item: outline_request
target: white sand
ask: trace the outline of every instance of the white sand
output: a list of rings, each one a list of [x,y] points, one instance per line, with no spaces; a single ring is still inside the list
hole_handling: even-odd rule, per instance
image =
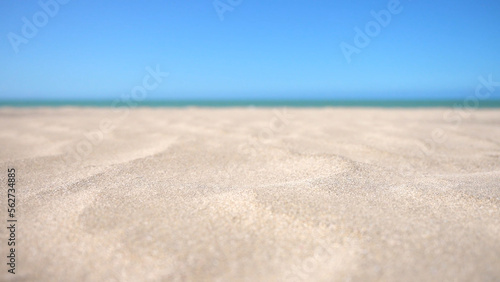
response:
[[[126,115],[106,109],[16,109],[2,108],[0,112],[1,180],[6,183],[7,166],[17,169],[18,219],[18,263],[16,276],[7,273],[7,228],[0,228],[1,280],[42,281],[343,281],[383,280],[387,281],[500,280],[500,110],[477,110],[457,123],[446,109],[297,109],[291,110],[249,109],[135,109]],[[99,129],[99,124],[107,118],[118,127],[90,146],[84,134]],[[0,201],[1,221],[7,220],[5,186]],[[89,154],[76,161],[75,148]]]

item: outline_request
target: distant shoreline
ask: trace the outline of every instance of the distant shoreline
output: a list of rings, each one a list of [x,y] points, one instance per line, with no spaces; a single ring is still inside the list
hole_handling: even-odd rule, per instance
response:
[[[449,108],[458,107],[481,108],[500,108],[500,99],[493,100],[483,100],[476,104],[467,105],[465,100],[164,100],[146,101],[137,103],[132,107],[159,107],[172,108],[195,107],[214,107],[218,108],[235,107],[261,107],[265,108],[272,107],[320,108],[325,107],[364,107],[387,108],[431,108],[442,107]],[[0,107],[62,107],[66,106],[79,107],[101,107],[128,106],[114,103],[114,100],[32,100],[28,101],[12,100],[0,101]]]

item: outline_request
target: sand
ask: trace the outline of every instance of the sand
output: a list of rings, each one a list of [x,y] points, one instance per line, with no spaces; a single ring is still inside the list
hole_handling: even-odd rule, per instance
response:
[[[452,111],[448,109],[259,109],[252,108],[202,109],[152,109],[146,108],[114,110],[102,108],[1,108],[0,113],[0,156],[2,173],[1,220],[6,225],[6,191],[7,167],[15,167],[17,174],[17,275],[8,274],[6,265],[8,229],[0,230],[1,281],[385,281],[500,281],[500,110]]]

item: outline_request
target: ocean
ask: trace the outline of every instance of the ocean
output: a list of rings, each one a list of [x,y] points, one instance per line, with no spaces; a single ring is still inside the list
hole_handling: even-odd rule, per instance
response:
[[[418,108],[441,107],[493,108],[500,108],[500,100],[478,100],[474,101],[466,100],[153,100],[148,100],[141,102],[134,102],[128,106],[137,107],[241,107],[339,107],[366,107],[389,108]],[[61,107],[65,106],[80,107],[103,107],[126,106],[128,105],[122,102],[118,103],[113,100],[4,100],[0,102],[0,107]]]

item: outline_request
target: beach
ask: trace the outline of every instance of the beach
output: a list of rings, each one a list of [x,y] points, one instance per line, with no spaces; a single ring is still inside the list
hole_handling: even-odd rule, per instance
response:
[[[401,109],[397,108],[110,108],[47,107],[18,108],[0,107],[1,180],[7,184],[7,168],[16,170],[16,276],[7,272],[6,257],[9,252],[7,228],[1,228],[2,281],[449,281],[491,281],[500,279],[500,109],[453,110],[446,108]],[[5,185],[0,202],[1,220],[7,225],[7,189]]]

